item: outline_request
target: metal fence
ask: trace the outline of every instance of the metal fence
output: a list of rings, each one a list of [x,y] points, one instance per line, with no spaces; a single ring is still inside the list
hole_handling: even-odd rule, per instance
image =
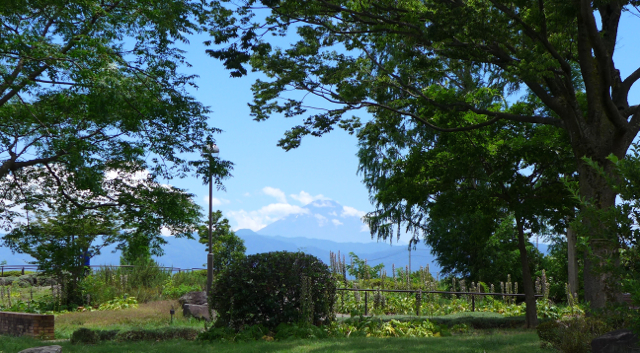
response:
[[[20,271],[23,276],[26,271],[38,272],[42,271],[38,265],[2,265],[0,268],[0,276],[4,276],[4,271]],[[159,268],[169,271],[174,272],[187,272],[199,270],[206,270],[203,268],[183,268],[163,266],[159,266]],[[136,267],[133,265],[90,265],[89,268],[131,268]]]

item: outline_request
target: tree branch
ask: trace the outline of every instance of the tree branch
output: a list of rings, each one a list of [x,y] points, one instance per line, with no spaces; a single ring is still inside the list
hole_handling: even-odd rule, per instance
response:
[[[75,206],[82,210],[98,209],[103,208],[120,206],[116,203],[106,203],[90,206],[84,205],[77,202],[74,198],[67,194],[61,180],[57,175],[51,168],[48,163],[43,164],[47,169],[52,177],[53,177],[58,188],[61,193],[65,199],[70,202]]]

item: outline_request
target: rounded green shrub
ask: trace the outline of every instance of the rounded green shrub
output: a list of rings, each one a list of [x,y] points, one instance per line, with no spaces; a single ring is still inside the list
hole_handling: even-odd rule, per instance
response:
[[[97,344],[100,340],[100,336],[96,331],[86,328],[80,328],[72,333],[70,340],[70,344]]]
[[[298,252],[294,253],[285,251],[250,255],[243,259],[232,264],[219,275],[211,292],[209,300],[218,317],[216,327],[230,327],[240,331],[246,326],[259,325],[272,329],[283,323],[306,322],[316,324],[327,323],[332,319],[336,285],[327,265],[314,256]]]
[[[547,321],[540,324],[536,327],[537,334],[542,342],[544,346],[548,346],[549,344],[553,345],[559,343],[559,328],[560,324],[558,320],[550,320],[552,321]]]
[[[592,317],[577,317],[569,319],[549,321],[538,325],[537,332],[542,342],[542,347],[551,347],[563,353],[587,353],[591,351],[590,342],[595,338],[611,330],[611,328],[607,323],[600,319]]]

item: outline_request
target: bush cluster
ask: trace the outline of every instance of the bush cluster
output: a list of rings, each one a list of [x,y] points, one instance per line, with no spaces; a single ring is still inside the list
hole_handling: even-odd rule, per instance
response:
[[[298,252],[272,252],[252,255],[232,264],[218,276],[213,289],[210,293],[210,303],[218,315],[215,327],[230,327],[238,331],[246,326],[263,325],[271,330],[282,323],[291,323],[305,321],[315,324],[327,323],[332,319],[336,288],[334,280],[327,265],[314,256]]]
[[[542,323],[536,329],[543,348],[552,348],[564,353],[587,353],[591,351],[591,342],[593,339],[611,331],[612,327],[602,320],[592,317],[577,317],[563,320],[554,320]]]
[[[22,275],[20,275],[20,271],[10,271],[12,272],[16,272],[17,274],[13,276],[6,276],[7,274],[5,271],[5,277],[0,278],[0,285],[15,285],[21,288],[25,288],[35,286],[48,286],[52,284],[55,284],[55,280],[48,276],[39,275],[34,273]]]
[[[204,288],[206,281],[206,271],[197,271],[172,274],[171,271],[162,268],[154,261],[141,261],[132,268],[114,267],[105,267],[91,272],[82,282],[83,297],[89,295],[91,299],[91,305],[101,304],[113,299],[126,295],[136,297],[139,302],[144,303],[156,300],[162,300],[168,298],[175,299],[187,292]]]

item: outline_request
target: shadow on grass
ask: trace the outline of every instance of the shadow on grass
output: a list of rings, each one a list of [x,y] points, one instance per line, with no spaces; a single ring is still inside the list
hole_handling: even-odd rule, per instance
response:
[[[283,352],[295,353],[304,352],[316,353],[327,352],[361,352],[365,353],[376,352],[399,351],[406,353],[450,353],[454,352],[471,353],[509,353],[514,352],[549,353],[540,349],[539,341],[534,331],[510,330],[501,331],[486,331],[479,334],[448,337],[418,338],[360,338],[313,340],[296,340],[273,342],[266,342],[262,341],[239,343],[214,343],[177,340],[162,342],[108,342],[97,345],[72,345],[68,342],[50,343],[27,338],[0,337],[0,353],[15,353],[27,348],[56,344],[63,346],[63,353],[105,353],[118,352],[127,353],[131,352],[168,353],[212,353],[241,353],[258,352],[262,353]]]

